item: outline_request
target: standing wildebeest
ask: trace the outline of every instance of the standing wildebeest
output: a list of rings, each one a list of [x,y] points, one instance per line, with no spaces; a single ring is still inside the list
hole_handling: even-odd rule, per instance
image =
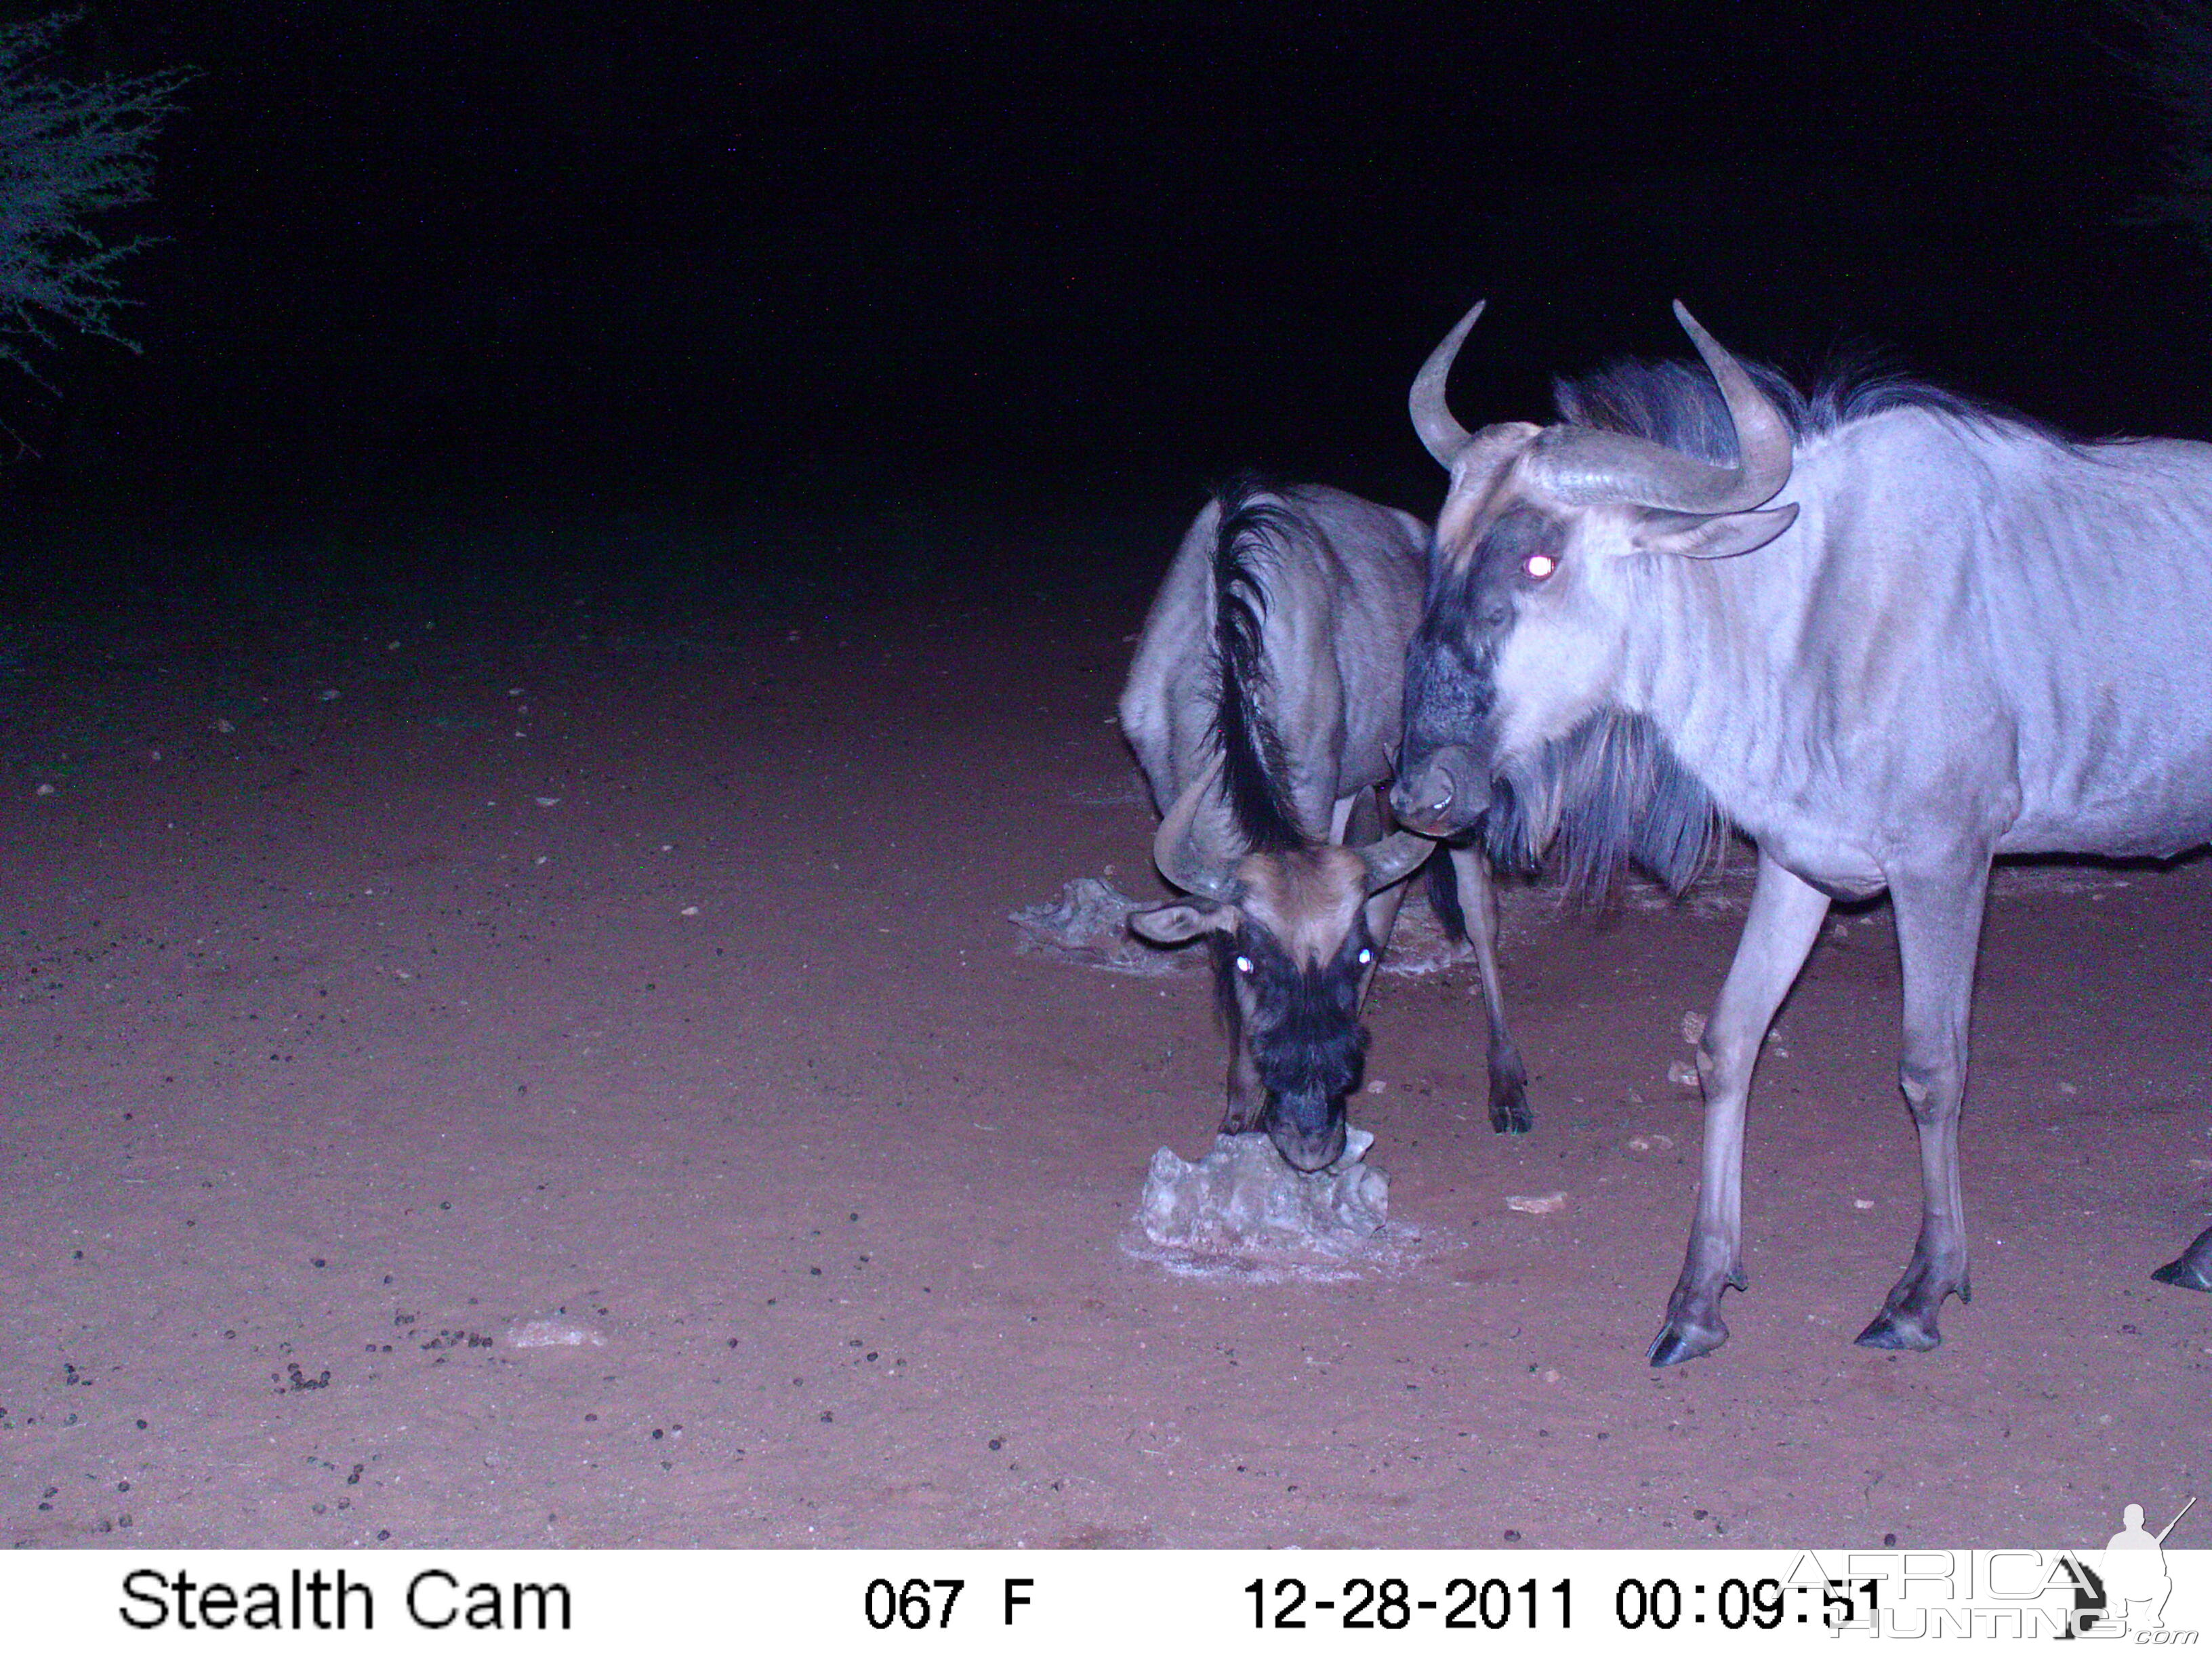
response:
[[[1410,877],[1433,849],[1423,837],[1388,829],[1378,798],[1398,728],[1406,643],[1419,617],[1427,528],[1413,517],[1322,486],[1269,489],[1247,478],[1207,503],[1187,532],[1151,609],[1120,704],[1121,720],[1164,818],[1154,843],[1154,861],[1169,881],[1192,896],[1133,915],[1131,928],[1157,944],[1210,939],[1218,999],[1232,1044],[1223,1133],[1264,1127],[1288,1162],[1308,1171],[1334,1162],[1344,1145],[1346,1096],[1358,1085],[1366,1039],[1358,1014]],[[1523,1068],[1504,1023],[1495,955],[1496,907],[1482,854],[1458,848],[1433,887],[1446,927],[1474,935],[1489,1021],[1490,1110],[1494,1128],[1516,1133],[1529,1127]]]
[[[1929,388],[1893,380],[1826,387],[1808,401],[1769,371],[1747,372],[1677,306],[1712,381],[1680,366],[1626,366],[1561,392],[1565,424],[1462,429],[1446,409],[1444,380],[1474,313],[1438,346],[1411,392],[1414,424],[1452,480],[1436,532],[1426,615],[1409,656],[1403,764],[1394,801],[1402,823],[1455,834],[1493,805],[1538,842],[1553,830],[1691,861],[1726,817],[1758,844],[1758,879],[1743,934],[1698,1052],[1707,1119],[1698,1212],[1684,1267],[1650,1358],[1667,1365],[1723,1342],[1723,1288],[1745,1285],[1739,1250],[1744,1103],[1763,1035],[1814,941],[1832,897],[1892,894],[1904,980],[1901,1086],[1919,1133],[1924,1212],[1912,1260],[1858,1341],[1878,1348],[1934,1348],[1942,1301],[1970,1292],[1956,1146],[1977,945],[1993,855],[2058,852],[2166,857],[2212,838],[2212,445],[2161,441],[2080,444]],[[2187,1289],[2212,1290],[2212,1228],[2155,1276]]]

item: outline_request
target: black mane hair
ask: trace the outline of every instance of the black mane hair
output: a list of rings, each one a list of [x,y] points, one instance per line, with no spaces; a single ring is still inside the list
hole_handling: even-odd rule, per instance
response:
[[[1224,794],[1237,832],[1254,852],[1284,852],[1307,844],[1289,797],[1283,741],[1262,705],[1266,687],[1262,627],[1268,602],[1267,565],[1296,528],[1291,514],[1281,503],[1281,492],[1254,473],[1235,478],[1216,494],[1218,523],[1212,565],[1215,600],[1213,653],[1217,678],[1213,736],[1222,758]]]
[[[1647,718],[1615,710],[1599,710],[1567,735],[1546,744],[1532,763],[1491,782],[1491,809],[1484,820],[1484,848],[1497,867],[1532,872],[1546,850],[1558,847],[1569,891],[1580,898],[1605,898],[1627,864],[1635,865],[1678,897],[1712,866],[1728,843],[1728,819]]]
[[[1715,464],[1731,465],[1739,459],[1733,427],[1718,386],[1701,361],[1622,359],[1579,378],[1556,377],[1552,389],[1559,415],[1565,422],[1644,438]],[[2045,423],[1993,402],[1974,399],[1894,371],[1875,356],[1863,355],[1838,360],[1824,368],[1808,394],[1770,365],[1739,359],[1753,381],[1781,412],[1795,441],[1826,435],[1853,422],[1897,409],[1921,409],[1969,426],[2015,430],[2063,447],[2077,447],[2077,441]]]
[[[1547,848],[1559,849],[1567,890],[1580,899],[1601,898],[1611,891],[1627,863],[1642,868],[1678,897],[1717,860],[1729,834],[1728,822],[1704,786],[1687,770],[1647,717],[1602,709],[1545,747],[1531,763],[1495,780],[1485,826],[1486,851],[1498,868],[1533,872]]]
[[[1555,377],[1552,391],[1561,419],[1569,424],[1614,432],[1646,440],[1715,464],[1733,464],[1738,458],[1733,423],[1717,386],[1701,362],[1622,359],[1579,378]],[[1780,410],[1794,437],[1806,435],[1809,410],[1804,396],[1779,373],[1762,364],[1745,363],[1747,373]]]

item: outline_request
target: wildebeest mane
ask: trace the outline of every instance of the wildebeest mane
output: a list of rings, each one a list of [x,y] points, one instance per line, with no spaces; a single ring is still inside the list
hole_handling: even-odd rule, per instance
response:
[[[1733,464],[1738,458],[1733,424],[1725,403],[1710,372],[1699,362],[1623,359],[1577,379],[1555,378],[1553,391],[1559,415],[1566,423],[1633,435],[1717,464]],[[1795,437],[1806,433],[1809,411],[1805,397],[1781,374],[1763,364],[1745,362],[1745,369],[1782,413]]]
[[[1223,789],[1237,832],[1252,851],[1283,852],[1306,842],[1288,794],[1284,744],[1261,702],[1266,694],[1263,627],[1268,600],[1267,578],[1269,562],[1298,530],[1279,493],[1255,474],[1243,474],[1215,495],[1219,517],[1212,565],[1215,602],[1213,655],[1218,683],[1212,732],[1223,761]]]
[[[1609,893],[1626,864],[1634,863],[1678,896],[1715,861],[1726,840],[1728,823],[1708,792],[1684,766],[1648,718],[1610,708],[1598,712],[1494,781],[1485,831],[1487,852],[1499,868],[1533,870],[1548,850],[1558,851],[1570,892],[1583,898]]]
[[[1554,379],[1553,395],[1564,422],[1645,438],[1715,464],[1734,464],[1738,459],[1734,428],[1717,385],[1700,362],[1624,359],[1582,377]],[[1771,366],[1740,359],[1742,367],[1782,414],[1795,441],[1823,436],[1854,422],[1898,409],[1921,409],[1966,426],[2016,432],[2072,449],[2081,446],[2067,434],[1995,402],[1978,400],[1899,373],[1870,353],[1839,358],[1823,369],[1808,394]]]

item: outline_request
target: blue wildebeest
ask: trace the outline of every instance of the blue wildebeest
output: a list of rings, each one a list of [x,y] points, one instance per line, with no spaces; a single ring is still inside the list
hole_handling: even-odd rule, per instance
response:
[[[1676,306],[1711,377],[1682,365],[1627,365],[1561,391],[1563,423],[1462,429],[1447,410],[1443,381],[1474,313],[1431,356],[1410,396],[1416,428],[1452,479],[1434,538],[1426,613],[1409,655],[1398,817],[1430,833],[1458,834],[1486,812],[1508,838],[1582,837],[1583,864],[1606,865],[1624,845],[1679,878],[1730,821],[1758,845],[1758,875],[1744,932],[1697,1054],[1707,1106],[1700,1194],[1686,1260],[1650,1358],[1668,1365],[1723,1343],[1722,1291],[1738,1287],[1744,1104],[1762,1037],[1815,939],[1832,898],[1892,895],[1904,981],[1901,1087],[1918,1132],[1923,1218],[1911,1262],[1858,1341],[1874,1348],[1934,1348],[1944,1299],[1970,1293],[1956,1144],[1973,972],[1991,858],[1999,854],[2073,853],[2165,857],[2212,840],[2212,447],[2165,440],[2081,444],[1934,389],[1893,380],[1826,386],[1808,400],[1771,372],[1741,366]],[[2212,1229],[2155,1276],[2173,1285],[2212,1290]]]
[[[1289,1163],[1310,1171],[1335,1160],[1345,1141],[1345,1098],[1359,1083],[1366,1038],[1358,1015],[1410,877],[1434,850],[1431,841],[1390,828],[1379,799],[1398,729],[1406,643],[1419,617],[1428,527],[1412,516],[1318,485],[1273,489],[1247,478],[1209,501],[1186,533],[1150,611],[1120,704],[1121,720],[1163,817],[1152,853],[1162,875],[1188,896],[1132,915],[1131,929],[1157,944],[1210,939],[1217,995],[1231,1046],[1223,1133],[1264,1128]],[[1496,905],[1481,852],[1458,847],[1431,887],[1447,930],[1473,935],[1488,1016],[1490,1109],[1493,1127],[1518,1133],[1529,1127],[1523,1068],[1504,1024],[1495,953]]]

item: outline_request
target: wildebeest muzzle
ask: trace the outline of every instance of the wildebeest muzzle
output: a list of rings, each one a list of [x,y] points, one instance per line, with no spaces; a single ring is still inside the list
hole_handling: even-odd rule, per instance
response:
[[[1447,839],[1470,829],[1487,805],[1491,791],[1488,771],[1467,744],[1453,744],[1432,749],[1421,759],[1410,764],[1401,757],[1400,775],[1390,793],[1390,805],[1399,823],[1425,836]]]

